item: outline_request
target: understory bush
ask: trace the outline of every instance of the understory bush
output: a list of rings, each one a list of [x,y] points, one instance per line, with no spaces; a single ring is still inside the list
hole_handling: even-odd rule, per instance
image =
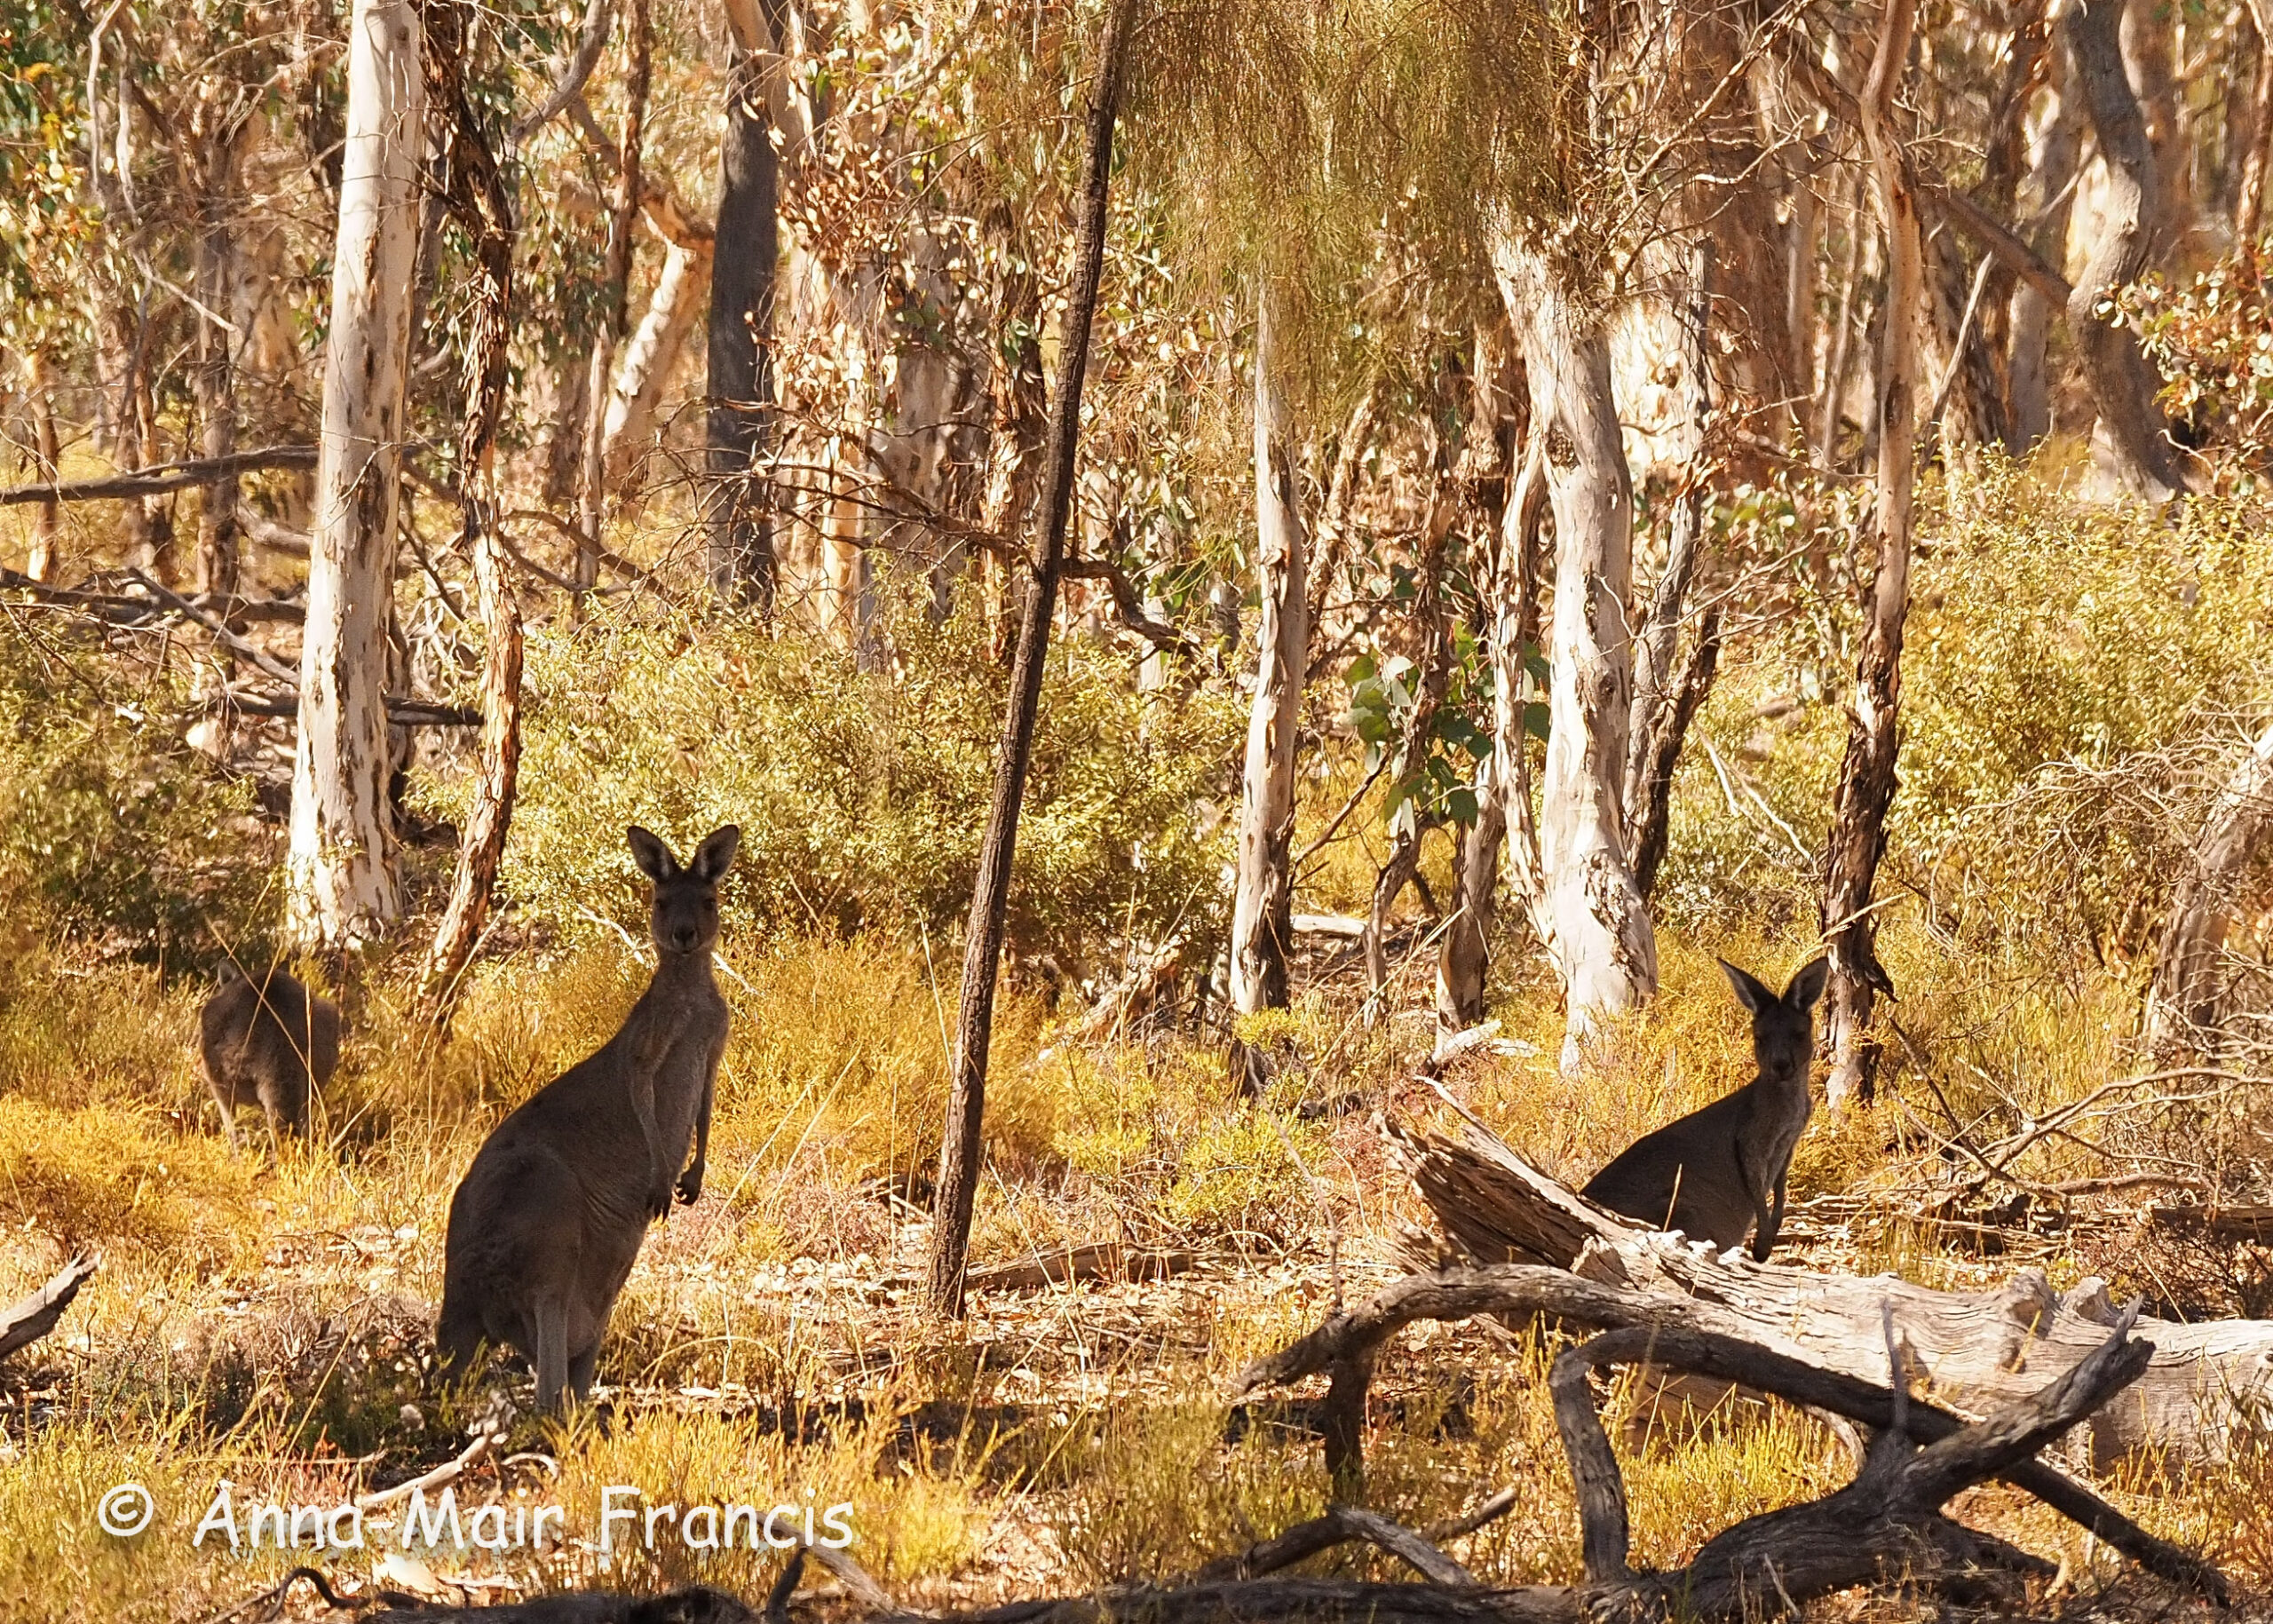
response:
[[[597,622],[533,634],[529,643],[527,729],[518,806],[499,890],[527,918],[573,940],[638,921],[643,888],[622,848],[625,824],[645,824],[684,850],[717,824],[739,823],[743,841],[725,903],[762,930],[849,936],[873,929],[937,942],[954,936],[965,916],[992,786],[1007,680],[970,616],[935,625],[914,611],[887,622],[893,669],[867,669],[851,651],[812,636],[714,624]],[[1111,649],[1071,637],[1052,652],[1019,832],[1008,933],[1014,954],[1048,957],[1068,978],[1111,969],[1104,955],[1121,941],[1208,940],[1221,907],[1222,834],[1202,807],[1231,785],[1237,722],[1225,701],[1213,694],[1135,689]],[[437,774],[421,792],[444,815],[463,817],[471,792],[471,774]]]
[[[32,609],[0,611],[0,914],[54,927],[76,939],[171,969],[210,965],[228,947],[244,955],[265,950],[281,910],[249,784],[223,777],[180,737],[183,698],[165,677],[131,683],[119,667],[38,628]]]
[[[2152,938],[2163,903],[2211,801],[2273,703],[2273,556],[2263,545],[2265,510],[2245,494],[2198,498],[2169,519],[2133,508],[2083,508],[2039,474],[1992,458],[1922,497],[1903,665],[1901,780],[1889,818],[1886,879],[1929,898],[1944,927],[1989,932],[2008,949],[2043,937],[2054,956],[2135,953]],[[1823,548],[1845,568],[1789,567],[1795,609],[1723,664],[1723,678],[1699,718],[1677,780],[1670,850],[1658,899],[1667,918],[1693,929],[1743,915],[1810,930],[1819,880],[1815,864],[1847,737],[1857,615],[1849,590],[1861,575],[1850,504],[1825,501],[1812,509],[1832,528]]]

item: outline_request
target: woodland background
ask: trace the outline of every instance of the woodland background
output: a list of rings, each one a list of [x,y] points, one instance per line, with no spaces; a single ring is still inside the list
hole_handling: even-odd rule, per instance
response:
[[[1828,1093],[1793,1174],[1807,1261],[1945,1283],[2028,1260],[2180,1317],[2267,1315],[2273,1004],[2273,321],[2264,277],[2273,52],[2256,3],[1994,4],[1152,4],[1097,5],[657,0],[14,4],[0,13],[0,414],[15,460],[0,531],[0,1289],[104,1251],[72,1327],[0,1393],[0,1610],[42,1617],[201,1618],[250,1581],[166,1541],[121,1549],[92,1528],[93,1494],[135,1472],[185,1507],[217,1472],[313,1491],[448,1457],[467,1424],[420,1385],[448,1188],[489,1124],[612,1030],[645,976],[628,821],[692,841],[740,823],[722,963],[735,1015],[709,1198],[650,1241],[602,1369],[639,1425],[549,1442],[569,1481],[670,1481],[693,1499],[785,1476],[859,1483],[873,1568],[909,1597],[966,1600],[1184,1571],[1322,1502],[1313,1442],[1269,1429],[1226,1440],[1213,1384],[1387,1261],[1405,1191],[1367,1119],[1431,1108],[1421,1070],[1574,1184],[1640,1132],[1745,1080],[1749,1052],[1715,955],[1776,979],[1829,950]],[[351,1036],[315,1145],[273,1161],[226,1153],[193,1058],[195,1006],[216,964],[287,956],[346,1002]],[[1412,1348],[1369,1456],[1384,1511],[1421,1523],[1525,1474],[1548,1419],[1536,1347],[1512,1366],[1465,1331]],[[1723,1417],[1628,1465],[1653,1560],[1841,1475],[1817,1423],[1780,1413]],[[931,1216],[946,1179],[979,1265],[1097,1240],[1177,1249],[1191,1275],[962,1304],[962,1250]],[[2270,1582],[2259,1454],[2223,1476],[2118,1485],[2148,1524]],[[1509,1583],[1575,1571],[1568,1486],[1548,1470],[1463,1558]],[[1024,658],[1039,694],[1007,887],[978,888]],[[1087,345],[1077,436],[1052,435],[1069,352]],[[1120,85],[1109,162],[1085,176],[1104,83]],[[1101,272],[1084,295],[1079,221],[1102,197]],[[984,1158],[953,1153],[985,1074]]]

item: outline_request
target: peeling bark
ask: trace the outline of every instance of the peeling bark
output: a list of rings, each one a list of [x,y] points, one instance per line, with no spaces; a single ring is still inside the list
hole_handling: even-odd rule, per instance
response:
[[[1631,585],[1632,488],[1612,393],[1607,335],[1598,318],[1585,309],[1544,250],[1504,226],[1493,233],[1492,257],[1501,295],[1522,342],[1531,385],[1533,432],[1544,436],[1546,479],[1556,527],[1555,605],[1550,636],[1549,732],[1540,812],[1540,849],[1552,947],[1567,1002],[1564,1066],[1572,1066],[1604,1018],[1629,1010],[1657,990],[1657,958],[1651,921],[1628,864],[1620,806],[1631,701],[1631,640],[1625,613]]]
[[[472,558],[479,614],[488,639],[481,685],[482,722],[475,802],[462,836],[452,890],[422,973],[424,994],[432,1024],[446,1032],[463,987],[463,973],[481,938],[514,807],[520,749],[520,693],[524,653],[522,626],[499,525],[495,445],[505,395],[515,234],[511,198],[489,147],[464,98],[460,61],[465,27],[465,0],[439,4],[430,0],[426,81],[448,168],[448,205],[474,244],[475,285],[459,448],[463,544]]]
[[[389,744],[384,703],[411,313],[421,205],[419,173],[424,106],[419,9],[409,0],[356,0],[349,29],[347,139],[343,156],[303,656],[288,870],[289,915],[296,933],[310,944],[335,951],[357,949],[382,934],[399,911],[387,793]]]
[[[779,166],[762,87],[761,41],[746,38],[729,81],[720,141],[719,248],[710,262],[707,334],[706,516],[711,586],[723,600],[747,604],[764,617],[772,612],[778,583],[769,503],[755,469],[770,439],[774,397],[770,351],[775,280],[780,256]],[[741,24],[754,34],[764,20],[753,0]]]
[[[1832,963],[1826,1037],[1833,1056],[1827,1092],[1833,1107],[1869,1095],[1875,1055],[1865,1037],[1875,995],[1894,991],[1874,950],[1875,923],[1869,905],[1896,786],[1901,654],[1907,606],[1915,458],[1917,354],[1916,325],[1923,292],[1923,248],[1915,197],[1893,119],[1893,103],[1912,41],[1917,0],[1885,0],[1875,51],[1860,102],[1863,137],[1873,175],[1875,199],[1887,241],[1888,287],[1880,368],[1876,519],[1877,560],[1871,588],[1844,752],[1826,850],[1826,885],[1820,922]]]
[[[2148,1005],[2147,1036],[2158,1051],[2191,1046],[2214,1054],[2218,1050],[2228,978],[2223,955],[2241,883],[2273,831],[2273,728],[2268,728],[2245,754],[2214,804],[2192,852],[2193,860],[2173,893]]]
[[[1293,882],[1290,848],[1295,812],[1295,747],[1308,650],[1307,539],[1299,507],[1285,402],[1278,384],[1268,297],[1259,312],[1255,363],[1254,451],[1257,530],[1257,667],[1246,742],[1237,842],[1237,875],[1230,949],[1232,1004],[1244,1014],[1286,1006]],[[1259,1081],[1247,1066],[1247,1081]]]
[[[2127,78],[2119,39],[2125,0],[2078,0],[2063,20],[2074,86],[2091,116],[2110,181],[2103,229],[2068,302],[2068,318],[2099,416],[2113,471],[2126,488],[2151,502],[2162,502],[2188,488],[2190,483],[2168,437],[2166,421],[2155,398],[2157,381],[2128,324],[2102,310],[2151,263],[2154,234],[2162,202],[2158,168],[2139,105]]]

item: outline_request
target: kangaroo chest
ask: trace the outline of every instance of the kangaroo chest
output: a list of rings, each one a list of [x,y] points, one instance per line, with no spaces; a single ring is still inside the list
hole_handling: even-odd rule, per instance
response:
[[[710,1062],[726,1029],[727,1013],[723,998],[714,993],[708,998],[691,1002],[657,1062],[653,1084],[657,1130],[664,1145],[683,1153],[688,1145],[703,1090],[710,1081]]]

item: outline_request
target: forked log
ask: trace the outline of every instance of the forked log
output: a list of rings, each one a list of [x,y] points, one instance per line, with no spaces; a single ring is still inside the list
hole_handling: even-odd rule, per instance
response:
[[[1458,1105],[1456,1137],[1390,1123],[1391,1145],[1458,1254],[1479,1262],[1543,1264],[1611,1286],[1687,1298],[1711,1315],[1691,1322],[1842,1375],[1873,1381],[1884,1368],[1878,1324],[1889,1302],[1932,1393],[1957,1412],[1974,1415],[2022,1398],[2079,1361],[2104,1337],[2115,1313],[2100,1282],[2088,1279],[2061,1295],[2038,1270],[2023,1270],[1992,1292],[1941,1292],[1888,1276],[1857,1278],[1764,1263],[1646,1229],[1596,1208],[1533,1167]],[[2139,1451],[2159,1451],[2182,1461],[2217,1462],[2257,1407],[2273,1401],[2273,1321],[2232,1320],[2183,1324],[2142,1319],[2138,1328],[2155,1353],[2123,1403],[2091,1417],[2071,1452],[2096,1471]]]
[[[1947,1518],[1941,1509],[1961,1490],[1993,1476],[2020,1482],[2040,1448],[2111,1401],[2145,1370],[2153,1350],[2132,1339],[2126,1313],[2095,1349],[2042,1389],[1969,1426],[1944,1416],[1947,1430],[1924,1442],[1905,1392],[1881,1388],[1859,1398],[1831,1378],[1832,1393],[1885,1423],[1856,1481],[1824,1499],[1748,1518],[1715,1536],[1686,1567],[1658,1574],[1628,1566],[1623,1482],[1585,1380],[1593,1365],[1644,1360],[1741,1368],[1773,1390],[1789,1360],[1738,1341],[1651,1325],[1616,1330],[1562,1355],[1554,1372],[1558,1415],[1580,1500],[1588,1569],[1583,1585],[1487,1588],[1423,1536],[1373,1514],[1342,1506],[1174,1586],[1123,1586],[1088,1596],[1021,1603],[956,1616],[956,1624],[1097,1624],[1107,1620],[1368,1620],[1370,1624],[1449,1624],[1452,1620],[1569,1624],[1595,1620],[1750,1617],[1863,1582],[2008,1590],[2016,1575],[2049,1576],[2052,1565]],[[1382,1295],[1433,1288],[1508,1299],[1526,1295],[1592,1305],[1592,1312],[1699,1313],[1699,1304],[1654,1301],[1537,1265],[1499,1265],[1404,1282]],[[1352,1539],[1366,1539],[1429,1575],[1429,1584],[1392,1584],[1247,1576]],[[1383,1322],[1379,1297],[1247,1373],[1273,1380]],[[2161,1547],[2166,1568],[2225,1601],[2223,1577],[2185,1553]],[[1885,1358],[1907,1363],[1888,1318]],[[1826,1374],[1799,1365],[1802,1385],[1825,1390]]]

